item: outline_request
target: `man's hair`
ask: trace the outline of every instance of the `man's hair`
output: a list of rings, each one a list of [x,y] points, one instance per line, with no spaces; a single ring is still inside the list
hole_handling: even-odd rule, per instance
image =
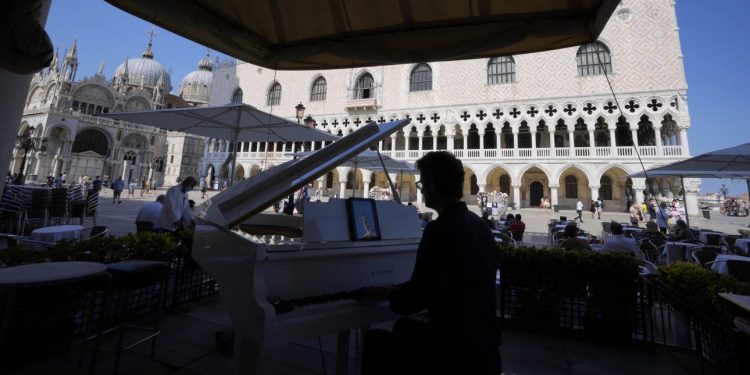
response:
[[[623,228],[621,224],[617,222],[613,221],[612,221],[610,225],[610,229],[613,235],[618,235],[623,234]]]
[[[165,200],[165,195],[163,194],[159,194],[161,195],[158,195],[155,201],[163,204],[163,203]]]
[[[182,186],[185,187],[191,187],[191,188],[197,185],[198,183],[196,179],[192,176],[187,176],[181,183]]]
[[[516,214],[515,217],[516,220],[521,221],[522,219],[522,218],[521,214]]]
[[[570,223],[565,226],[564,231],[564,237],[569,238],[573,238],[577,236],[578,231],[578,227],[573,223]]]
[[[462,162],[450,153],[443,151],[430,152],[425,155],[416,162],[416,167],[419,169],[421,176],[427,176],[444,192],[446,197],[457,199],[462,198],[463,194],[464,170]]]
[[[646,227],[647,231],[658,231],[658,227],[655,221],[649,221],[646,223]]]

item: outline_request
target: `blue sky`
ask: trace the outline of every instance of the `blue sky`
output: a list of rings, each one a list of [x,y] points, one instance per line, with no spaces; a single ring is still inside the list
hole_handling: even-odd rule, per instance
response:
[[[750,123],[745,116],[744,110],[749,104],[750,75],[747,71],[750,67],[750,0],[677,0],[678,21],[688,84],[688,102],[692,126],[689,131],[690,150],[693,155],[750,142]],[[101,0],[53,0],[46,29],[61,54],[77,39],[79,44],[79,66],[78,77],[93,75],[104,60],[106,77],[111,77],[119,64],[126,58],[139,56],[147,46],[150,24],[115,8]],[[185,74],[196,69],[198,60],[206,54],[206,48],[157,27],[154,42],[155,59],[171,70],[172,84],[175,90]],[[731,195],[747,192],[744,182],[704,180],[703,192],[716,192],[722,181],[729,186]]]

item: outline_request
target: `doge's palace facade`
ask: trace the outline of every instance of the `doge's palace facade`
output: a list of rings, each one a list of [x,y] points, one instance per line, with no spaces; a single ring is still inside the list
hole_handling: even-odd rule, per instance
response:
[[[296,105],[302,102],[318,129],[343,136],[370,121],[381,122],[408,117],[412,124],[378,145],[384,154],[413,162],[430,150],[448,150],[462,160],[466,169],[464,191],[466,201],[481,191],[504,191],[520,207],[536,207],[543,196],[551,197],[552,204],[571,209],[579,198],[588,206],[589,201],[601,196],[609,210],[624,210],[628,201],[642,201],[648,196],[677,197],[682,187],[677,179],[629,179],[627,175],[641,170],[638,153],[646,169],[686,158],[690,154],[688,141],[689,117],[684,69],[674,0],[626,0],[621,3],[596,43],[540,53],[448,62],[434,62],[320,71],[274,71],[246,63],[225,66],[215,71],[211,101],[212,106],[241,101],[278,115],[294,118]],[[265,144],[261,142],[240,144],[236,170],[238,179],[289,159],[286,155],[303,147],[320,148],[322,144]],[[368,171],[352,171],[341,166],[319,181],[331,195],[349,195],[352,187],[359,197],[373,185],[385,185],[385,175]],[[201,174],[210,183],[226,178],[227,155],[232,145],[224,140],[207,141]],[[414,184],[418,176],[394,176],[406,199],[419,200]],[[689,211],[696,212],[699,180],[686,180]],[[608,78],[617,97],[609,91]]]

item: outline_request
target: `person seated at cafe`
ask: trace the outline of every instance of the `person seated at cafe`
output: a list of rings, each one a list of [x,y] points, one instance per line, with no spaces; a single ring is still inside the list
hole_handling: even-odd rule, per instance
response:
[[[495,224],[489,217],[489,213],[486,211],[485,210],[482,214],[482,219],[487,223],[490,228],[494,230],[495,228]],[[421,226],[424,228],[424,227],[426,224],[425,222],[425,225]]]
[[[508,225],[507,228],[511,233],[514,240],[518,241],[522,241],[525,230],[526,225],[522,220],[521,214],[516,214],[512,224]]]
[[[666,237],[659,229],[658,225],[653,221],[648,221],[646,224],[646,230],[642,232],[637,233],[637,236],[641,242],[640,248],[648,258],[651,261],[658,259],[658,248],[659,248],[666,243]]]
[[[588,241],[584,239],[578,237],[578,227],[574,223],[570,223],[565,226],[564,231],[564,240],[560,243],[559,247],[566,250],[591,250],[591,247]]]
[[[612,236],[606,240],[601,250],[602,253],[623,253],[637,256],[638,247],[635,239],[624,236],[622,224],[612,221],[610,225],[610,229],[612,233]]]
[[[139,233],[145,230],[153,231],[158,229],[158,219],[162,209],[165,197],[163,194],[158,196],[154,202],[147,203],[142,206],[137,215],[135,221],[137,229]],[[152,224],[150,229],[146,229],[147,224],[139,224],[142,223],[150,223]]]
[[[684,220],[680,219],[676,221],[674,229],[674,235],[673,240],[679,242],[697,242],[689,228]]]
[[[506,217],[505,222],[505,226],[507,227],[511,225],[515,220],[515,218],[513,214],[508,214]]]

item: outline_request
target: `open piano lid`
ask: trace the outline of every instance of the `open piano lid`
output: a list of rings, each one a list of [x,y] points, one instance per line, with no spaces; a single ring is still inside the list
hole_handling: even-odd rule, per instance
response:
[[[225,228],[231,228],[241,223],[307,184],[313,181],[347,160],[367,149],[372,145],[396,132],[409,123],[411,119],[405,119],[379,124],[371,123],[304,158],[292,160],[275,167],[266,170],[239,183],[235,183],[228,191],[218,194],[198,207],[198,218]]]

